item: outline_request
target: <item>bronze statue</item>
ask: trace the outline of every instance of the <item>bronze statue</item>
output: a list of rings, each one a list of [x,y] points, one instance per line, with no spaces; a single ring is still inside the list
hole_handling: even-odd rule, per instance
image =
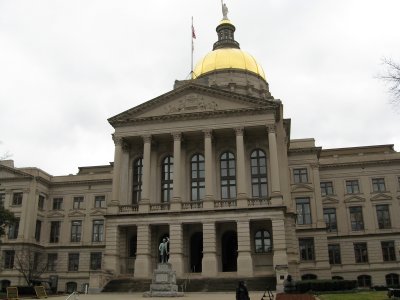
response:
[[[167,237],[165,238],[163,238],[163,239],[159,246],[160,257],[161,259],[161,263],[167,263],[168,261],[168,254],[169,256],[168,248],[169,238]]]
[[[221,0],[222,9],[223,19],[224,20],[228,20],[228,13],[229,11],[227,6],[224,2],[223,4],[223,0]]]

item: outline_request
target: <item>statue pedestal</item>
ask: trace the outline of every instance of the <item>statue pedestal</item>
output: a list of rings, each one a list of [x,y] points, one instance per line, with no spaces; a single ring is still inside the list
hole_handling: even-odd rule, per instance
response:
[[[143,296],[146,297],[180,297],[184,296],[183,292],[178,292],[178,286],[176,283],[176,273],[172,269],[172,265],[169,263],[159,263],[156,270],[153,271],[152,283],[150,286],[150,291],[144,293]]]

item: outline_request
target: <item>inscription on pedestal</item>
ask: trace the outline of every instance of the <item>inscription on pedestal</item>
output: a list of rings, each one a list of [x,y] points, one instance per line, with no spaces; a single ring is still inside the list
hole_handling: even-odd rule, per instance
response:
[[[169,278],[168,274],[156,274],[155,277],[155,281],[158,283],[163,283],[168,282],[168,276]]]

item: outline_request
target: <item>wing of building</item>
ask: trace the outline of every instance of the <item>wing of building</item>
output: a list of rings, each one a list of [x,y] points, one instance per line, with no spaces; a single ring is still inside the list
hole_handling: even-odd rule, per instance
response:
[[[23,284],[24,280],[17,267],[23,252],[30,254],[36,265],[45,264],[47,269],[40,275],[60,291],[80,289],[87,284],[92,291],[100,291],[111,279],[124,278],[134,281],[150,280],[159,258],[158,246],[163,237],[169,237],[169,260],[179,280],[259,279],[280,287],[289,273],[297,280],[316,278],[320,279],[341,278],[358,280],[360,286],[398,284],[400,270],[400,156],[391,145],[385,145],[332,149],[317,148],[313,139],[294,140],[290,138],[290,119],[283,119],[283,103],[271,96],[263,69],[253,56],[242,50],[234,38],[235,26],[225,18],[217,27],[218,40],[211,51],[195,66],[192,80],[176,81],[173,90],[108,119],[114,129],[115,161],[107,166],[82,167],[76,175],[52,176],[36,168],[15,168],[12,161],[2,161],[0,165],[0,201],[18,217],[17,222],[10,226],[0,245],[2,264],[0,279],[2,286]]]

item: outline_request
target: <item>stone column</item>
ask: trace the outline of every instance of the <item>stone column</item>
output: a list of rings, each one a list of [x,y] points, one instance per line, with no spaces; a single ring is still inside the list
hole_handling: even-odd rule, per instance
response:
[[[288,274],[288,265],[287,250],[285,229],[285,225],[283,213],[281,219],[272,220],[272,227],[273,249],[273,263],[276,274],[277,282],[276,290],[279,292],[283,291],[283,282],[286,278]]]
[[[181,144],[182,134],[180,133],[173,133],[174,145],[174,154],[173,181],[173,197],[171,205],[171,210],[180,210],[181,208],[181,153]]]
[[[142,190],[141,199],[139,203],[139,211],[142,212],[148,212],[150,209],[150,203],[151,169],[151,135],[150,135],[143,136],[144,147],[143,150],[143,165]]]
[[[203,207],[205,208],[214,209],[214,202],[215,198],[214,193],[214,170],[212,152],[212,130],[204,130],[204,144],[205,150],[204,148],[205,158],[205,198]]]
[[[235,129],[236,137],[236,163],[237,167],[236,171],[237,191],[238,207],[247,207],[247,196],[248,198],[247,191],[246,177],[245,158],[244,135],[244,127],[240,127]]]
[[[237,268],[237,272],[238,276],[245,277],[253,277],[253,264],[251,252],[250,222],[248,221],[238,221],[237,224],[238,249]]]
[[[104,258],[104,270],[111,271],[114,276],[120,274],[120,267],[119,263],[120,255],[119,251],[120,247],[119,246],[120,237],[119,226],[113,222],[112,224],[107,222],[105,225],[105,236],[106,238]]]
[[[205,278],[216,278],[218,270],[218,265],[216,251],[216,226],[214,221],[209,223],[203,223],[203,248],[202,271],[202,276]]]
[[[313,180],[313,184],[315,189],[315,194],[313,198],[315,204],[311,206],[313,220],[316,220],[316,224],[318,228],[325,228],[326,226],[323,215],[323,209],[321,195],[320,183],[319,166],[318,164],[311,164]]]
[[[151,253],[151,230],[150,225],[147,224],[143,225],[138,225],[137,230],[137,251],[135,263],[134,276],[136,278],[151,278],[152,270]]]
[[[268,136],[269,148],[271,175],[271,197],[281,197],[280,179],[278,157],[278,153],[276,135],[276,129],[275,125],[270,125],[266,128],[268,128]]]
[[[130,204],[129,185],[129,154],[130,148],[128,143],[124,142],[122,144],[122,149],[120,165],[120,179],[119,200],[119,204],[126,205]]]
[[[182,224],[170,224],[170,245],[169,243],[170,251],[170,257],[168,262],[171,263],[173,268],[176,272],[177,277],[182,277],[184,272],[183,251],[183,228]]]
[[[112,192],[112,198],[111,200],[112,204],[117,205],[119,204],[119,200],[121,171],[122,150],[123,138],[112,135],[113,140],[115,145],[114,161],[113,170]]]

